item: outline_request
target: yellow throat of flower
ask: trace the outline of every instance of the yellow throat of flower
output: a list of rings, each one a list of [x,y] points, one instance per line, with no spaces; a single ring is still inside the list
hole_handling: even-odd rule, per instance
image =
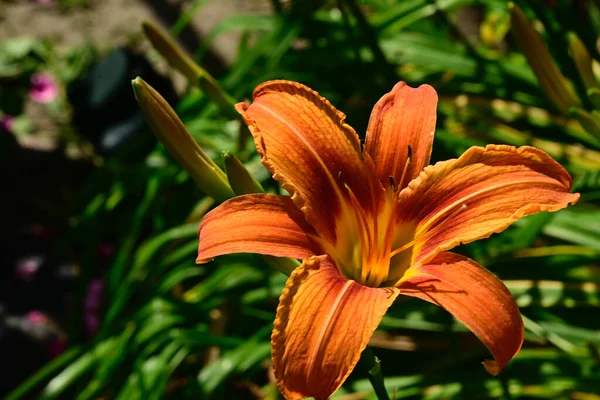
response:
[[[466,204],[455,203],[432,216],[423,223],[419,221],[398,221],[398,212],[401,206],[398,200],[398,190],[404,186],[405,175],[410,161],[410,153],[398,186],[390,176],[390,184],[385,192],[384,201],[374,210],[366,211],[359,202],[356,195],[348,185],[344,184],[349,200],[343,207],[342,217],[337,230],[339,233],[336,244],[323,244],[326,251],[334,260],[343,275],[363,285],[371,287],[395,286],[411,265],[414,253],[425,242],[431,233],[431,229],[459,213],[466,208]]]

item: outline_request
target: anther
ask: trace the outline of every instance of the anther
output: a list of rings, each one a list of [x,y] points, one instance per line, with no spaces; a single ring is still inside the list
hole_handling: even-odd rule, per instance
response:
[[[391,187],[392,191],[396,191],[397,189],[397,188],[394,181],[394,178],[391,174],[389,177],[390,189]]]

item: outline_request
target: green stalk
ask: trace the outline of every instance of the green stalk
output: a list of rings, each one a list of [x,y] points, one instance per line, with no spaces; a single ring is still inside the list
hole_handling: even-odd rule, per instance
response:
[[[362,353],[358,365],[365,371],[377,397],[380,400],[390,400],[389,395],[384,384],[384,378],[382,372],[380,360],[375,356],[370,347],[367,347]]]
[[[213,76],[209,74],[206,70],[194,62],[177,44],[169,35],[150,22],[144,20],[142,27],[144,33],[153,46],[167,61],[171,66],[183,74],[188,79],[190,83],[198,85],[207,95],[212,101],[216,103],[225,114],[234,119],[238,119],[239,115],[235,110],[236,101],[222,88]]]

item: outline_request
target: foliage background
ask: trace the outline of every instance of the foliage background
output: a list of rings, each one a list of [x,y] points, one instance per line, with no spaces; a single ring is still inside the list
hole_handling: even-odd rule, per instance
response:
[[[542,214],[523,219],[502,234],[459,248],[503,279],[520,305],[526,328],[525,347],[498,378],[487,375],[480,363],[488,354],[474,336],[441,309],[414,299],[400,298],[386,316],[370,344],[381,361],[388,389],[397,398],[546,398],[599,399],[600,388],[600,129],[594,89],[583,81],[569,42],[569,31],[580,38],[598,72],[598,36],[600,32],[600,3],[595,1],[518,1],[581,102],[577,108],[561,111],[538,85],[539,79],[513,36],[507,2],[499,0],[393,0],[273,1],[270,12],[229,16],[200,41],[192,57],[216,76],[222,88],[237,100],[249,99],[255,85],[270,79],[293,79],[313,87],[347,115],[347,123],[364,133],[372,105],[398,81],[433,84],[440,96],[433,161],[455,157],[471,146],[493,143],[540,146],[569,170],[582,197],[578,205],[554,214]],[[67,259],[75,268],[67,284],[34,294],[39,301],[26,303],[15,293],[20,286],[10,272],[12,258],[3,258],[3,327],[33,306],[46,311],[50,319],[40,324],[69,343],[64,352],[24,379],[2,383],[8,399],[33,398],[52,399],[279,398],[269,365],[269,339],[278,298],[286,276],[271,269],[260,257],[251,255],[225,256],[203,266],[194,265],[198,221],[214,205],[145,128],[110,152],[100,152],[97,143],[74,125],[69,96],[62,96],[53,112],[62,132],[58,151],[35,161],[50,174],[82,175],[60,187],[44,187],[44,192],[67,190],[69,196],[43,196],[45,205],[20,201],[37,195],[18,169],[14,192],[5,194],[5,212],[31,216],[8,223],[7,246],[15,242],[16,233],[35,222],[54,232],[41,249],[54,264]],[[240,158],[268,192],[282,192],[263,167],[239,121],[191,82],[174,105],[196,141],[221,165],[223,151]],[[0,50],[0,82],[13,84],[42,65],[64,71],[61,81],[66,87],[100,57],[90,48],[57,57],[50,44],[15,48],[14,41],[4,41]],[[230,31],[242,31],[233,63],[217,71],[206,64],[215,39]],[[364,371],[356,370],[336,396],[340,399],[375,398]],[[101,282],[100,325],[93,335],[86,331],[86,300],[92,282]],[[8,176],[21,148],[5,132],[0,147],[3,172]],[[208,0],[193,1],[170,30],[176,38]],[[29,362],[5,343],[2,369]],[[65,150],[71,144],[85,153],[74,162]],[[3,112],[7,114],[6,101],[17,102],[13,90],[2,93]],[[54,296],[69,295],[68,304],[52,308]],[[97,251],[106,242],[114,249],[103,258]],[[161,57],[152,49],[144,55],[154,63]],[[57,284],[47,280],[29,291]],[[12,76],[7,65],[20,67]],[[28,235],[24,240],[30,247],[35,245]]]

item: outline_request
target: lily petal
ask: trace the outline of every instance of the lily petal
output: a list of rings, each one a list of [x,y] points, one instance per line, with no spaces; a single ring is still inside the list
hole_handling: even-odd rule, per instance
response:
[[[382,317],[400,292],[395,288],[371,288],[343,278],[327,256],[311,257],[292,273],[281,296],[271,340],[274,372],[281,392],[289,400],[312,397],[316,400],[326,399],[338,389],[353,369]]]
[[[433,258],[436,254],[450,249],[461,243],[468,243],[502,231],[515,221],[527,215],[544,211],[556,211],[576,202],[580,194],[570,194],[571,178],[567,171],[543,151],[526,145],[519,148],[503,145],[490,145],[485,148],[473,147],[466,151],[460,158],[441,162],[427,168],[398,195],[401,206],[399,223],[417,224],[414,248],[412,254],[412,264],[422,264]]]
[[[437,93],[430,85],[422,85],[417,88],[413,88],[400,81],[390,92],[383,96],[374,106],[370,119],[365,142],[365,150],[376,163],[377,174],[383,184],[388,185],[390,175],[398,187],[402,188],[422,171],[425,166],[429,165],[436,121]],[[410,151],[410,164],[406,166]]]
[[[225,202],[207,214],[202,221],[199,228],[199,245],[197,263],[206,262],[219,255],[244,252],[301,259],[305,259],[317,254],[322,254],[322,250],[312,241],[311,236],[316,236],[314,229],[305,221],[302,213],[293,203],[289,197],[265,194],[251,194],[233,198]]]
[[[484,360],[484,366],[490,374],[497,375],[518,352],[522,345],[524,337],[524,326],[518,307],[506,286],[493,274],[472,260],[454,253],[445,252],[437,255],[429,264],[409,269],[398,286],[402,294],[418,298],[439,305],[448,311],[474,333],[487,347],[496,360]]]
[[[344,122],[345,115],[333,107],[327,100],[311,89],[296,82],[284,81],[271,81],[258,86],[254,92],[252,105],[240,103],[235,107],[244,119],[254,138],[257,149],[263,158],[263,162],[273,175],[291,195],[295,203],[305,213],[307,221],[325,238],[332,243],[336,242],[336,226],[349,200],[344,184],[349,186],[365,209],[370,210],[372,202],[371,191],[363,189],[373,180],[367,179],[367,169],[361,157],[360,141],[354,130]]]

